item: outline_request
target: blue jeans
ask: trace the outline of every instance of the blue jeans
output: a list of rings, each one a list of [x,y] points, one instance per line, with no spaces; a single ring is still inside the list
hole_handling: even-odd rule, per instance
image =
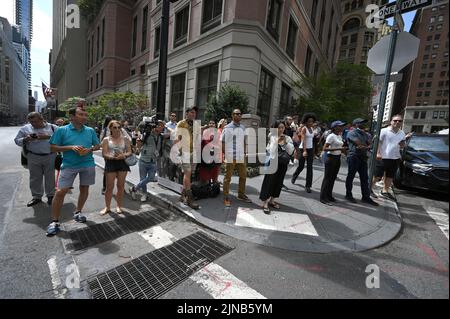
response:
[[[156,163],[150,163],[139,160],[139,168],[140,182],[136,185],[135,189],[142,189],[143,193],[147,193],[147,185],[149,182],[153,182],[155,181],[155,177],[157,165]]]
[[[369,184],[368,167],[367,160],[361,157],[357,156],[352,156],[347,158],[348,166],[348,175],[346,181],[346,197],[353,197],[352,193],[353,185],[353,181],[357,172],[358,172],[360,179],[362,198],[364,200],[370,199],[370,191]]]

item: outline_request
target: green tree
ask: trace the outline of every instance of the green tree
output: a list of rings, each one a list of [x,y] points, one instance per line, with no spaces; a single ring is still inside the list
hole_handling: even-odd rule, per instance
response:
[[[234,109],[240,109],[242,113],[247,113],[249,105],[249,100],[246,92],[242,90],[239,86],[230,84],[227,83],[220,88],[219,92],[210,96],[204,116],[204,121],[208,121],[212,119],[218,121],[223,118],[230,118],[231,114]]]
[[[80,9],[81,15],[89,22],[87,23],[92,23],[93,21],[100,11],[103,4],[104,0],[78,0],[77,3]]]
[[[142,119],[143,116],[149,116],[154,114],[156,112],[148,107],[148,99],[145,95],[137,94],[127,91],[129,92],[113,92],[105,94],[98,98],[96,104],[88,107],[89,120],[95,122],[95,123],[102,122],[107,115],[108,115],[118,120],[126,120],[135,123],[139,123]]]
[[[338,63],[334,70],[328,73],[321,73],[316,80],[315,78],[304,76],[293,84],[302,92],[297,101],[297,111],[301,114],[308,112],[314,112],[319,116],[321,121],[332,121],[338,119],[349,121],[357,117],[368,117],[368,99],[370,98],[372,90],[370,81],[371,71],[365,66],[346,63]]]

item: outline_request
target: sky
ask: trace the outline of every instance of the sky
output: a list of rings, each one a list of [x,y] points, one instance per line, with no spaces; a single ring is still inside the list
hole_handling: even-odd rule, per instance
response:
[[[32,90],[38,92],[39,96],[38,100],[43,101],[44,99],[41,87],[42,80],[49,85],[50,81],[49,67],[48,60],[49,52],[52,46],[52,0],[34,0],[33,3],[33,29],[33,36],[31,52],[32,70]],[[2,9],[0,15],[5,17],[12,23],[14,15],[13,4],[14,0],[2,0]],[[409,31],[415,14],[415,11],[403,15],[405,22],[405,31]],[[396,0],[391,0],[388,2],[392,2]],[[40,87],[33,87],[36,85]]]

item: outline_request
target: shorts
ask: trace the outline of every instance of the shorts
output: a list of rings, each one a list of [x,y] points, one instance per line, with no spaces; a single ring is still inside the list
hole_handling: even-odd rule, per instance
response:
[[[193,155],[192,153],[190,154],[186,153],[181,156],[181,167],[184,174],[185,171],[189,171],[194,172],[197,166],[197,163],[194,163],[193,159]]]
[[[67,189],[73,187],[73,184],[76,177],[79,173],[80,186],[90,186],[95,184],[95,167],[85,167],[81,168],[70,168],[62,169],[59,176],[58,181],[58,189]]]
[[[376,178],[383,178],[384,174],[384,164],[382,160],[376,160],[375,168],[374,171],[374,175],[372,175]]]
[[[129,166],[126,164],[125,160],[106,160],[105,163],[105,171],[106,173],[123,172],[129,172],[130,170]]]
[[[385,174],[387,178],[394,178],[396,172],[397,172],[399,161],[398,159],[383,159],[383,162]]]

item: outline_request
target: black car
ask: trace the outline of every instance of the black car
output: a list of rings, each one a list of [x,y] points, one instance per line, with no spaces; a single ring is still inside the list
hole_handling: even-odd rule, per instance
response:
[[[429,134],[414,134],[407,142],[406,147],[402,152],[402,160],[394,180],[395,186],[399,188],[403,186],[445,193],[448,193],[449,179],[449,139],[448,135]]]

